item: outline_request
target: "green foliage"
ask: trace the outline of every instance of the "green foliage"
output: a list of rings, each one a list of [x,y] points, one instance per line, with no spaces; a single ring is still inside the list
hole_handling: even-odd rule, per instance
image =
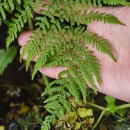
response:
[[[0,49],[0,74],[1,76],[6,68],[7,68],[8,64],[10,64],[13,60],[17,52],[17,48],[15,47],[11,47],[7,50],[3,49]]]
[[[80,108],[79,107],[77,111],[78,115],[82,118],[85,118],[90,116],[94,116],[93,115],[92,109]]]
[[[130,125],[127,123],[123,122],[121,123],[117,123],[115,127],[114,126],[114,130],[129,130],[130,129]]]
[[[12,13],[14,10],[16,5],[14,4],[17,4],[18,1],[18,4],[21,4],[21,0],[15,0],[17,1],[11,0],[1,0],[0,3],[0,18],[3,18],[1,19],[6,20],[6,13],[9,12],[7,13]]]
[[[53,115],[49,116],[48,115],[45,119],[45,120],[42,124],[41,130],[47,130],[51,128],[50,124],[55,124],[56,120],[56,117]]]
[[[128,5],[128,3],[124,0],[87,0],[89,5],[91,6],[92,5],[97,6],[95,5],[102,6],[102,2],[103,4],[112,5]]]
[[[106,101],[110,112],[115,113],[116,109],[116,107],[115,103],[116,99],[112,97],[108,96],[105,96],[105,99]]]
[[[35,3],[36,1],[41,8],[40,15],[35,18],[36,23],[35,25],[36,29],[33,33],[29,40],[22,50],[21,59],[27,54],[26,66],[26,70],[28,70],[29,65],[32,59],[38,55],[39,56],[34,67],[32,75],[32,79],[33,79],[38,70],[42,67],[55,67],[62,66],[68,68],[67,70],[63,71],[58,75],[58,79],[52,82],[45,90],[42,95],[45,97],[44,105],[45,109],[52,115],[46,117],[42,125],[42,130],[49,130],[52,123],[54,125],[56,118],[63,119],[66,113],[72,111],[72,109],[69,101],[69,97],[73,97],[79,102],[82,98],[85,104],[87,102],[88,92],[85,86],[91,87],[96,94],[96,81],[100,86],[101,82],[100,65],[98,60],[95,56],[93,52],[87,47],[90,45],[98,50],[98,51],[107,55],[115,61],[116,60],[112,52],[111,46],[107,40],[103,38],[92,32],[84,27],[94,22],[102,22],[112,24],[118,24],[124,27],[124,25],[119,19],[112,15],[95,11],[90,7],[97,6],[102,6],[103,4],[112,5],[129,5],[129,3],[124,0],[75,0],[47,0],[51,3],[42,5],[40,0],[13,0],[15,1],[7,0],[3,0],[0,4],[0,24],[6,20],[7,12],[11,13],[14,15],[10,21],[6,43],[7,49],[11,43],[17,38],[18,34],[29,20],[33,17],[33,13],[35,10]],[[110,107],[111,112],[114,112],[112,105],[114,106],[114,102],[106,99]],[[77,128],[79,125],[77,122]]]
[[[108,96],[105,96],[105,101],[107,102],[107,106],[109,110],[109,112],[110,112],[114,114],[116,112],[120,117],[124,117],[125,115],[128,111],[128,109],[124,108],[117,110],[116,109],[116,99],[112,97]]]
[[[128,109],[124,109],[126,108],[118,110],[116,112],[120,117],[124,117],[128,111]]]
[[[58,120],[56,123],[56,124],[55,128],[58,129],[72,129],[76,130],[87,129],[91,128],[91,127],[94,122],[94,118],[92,109],[88,109],[83,107],[83,105],[79,105],[76,107],[73,106],[73,112],[67,113],[66,114],[62,120]]]

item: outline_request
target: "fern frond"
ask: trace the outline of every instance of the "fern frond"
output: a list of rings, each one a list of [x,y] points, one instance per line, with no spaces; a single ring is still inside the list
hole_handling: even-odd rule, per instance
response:
[[[80,75],[79,71],[78,73],[77,71],[74,67],[70,67],[70,71],[74,77],[75,78],[75,82],[78,84],[79,90],[80,90],[83,97],[84,102],[86,102],[87,98],[87,93],[86,84],[83,79],[84,78]]]
[[[87,15],[86,17],[86,12],[83,13],[80,18],[82,18],[80,20],[82,21],[79,23],[85,24],[89,24],[96,21],[98,22],[99,21],[103,21],[104,23],[115,24],[119,24],[124,25],[118,18],[110,14],[102,13],[101,13],[98,11],[94,12],[92,9]],[[81,17],[84,16],[83,18]]]
[[[12,19],[12,23],[10,23],[8,32],[8,36],[6,40],[6,47],[8,48],[11,42],[13,42],[16,37],[17,37],[17,33],[22,30],[20,29],[23,28],[25,23],[27,22],[27,14],[26,10],[24,10],[18,9],[18,12],[20,12],[14,15],[17,17]]]
[[[125,1],[127,0],[113,0],[115,1],[109,0],[102,0],[103,3],[109,5],[124,5],[124,6],[128,4],[129,3]]]
[[[60,94],[59,100],[60,102],[67,111],[67,112],[71,112],[71,107],[69,102],[61,95]]]
[[[92,10],[88,12],[88,10],[86,2],[87,2],[86,0],[82,0],[82,2],[80,1],[75,1],[75,2],[72,0],[71,1],[65,0],[67,1],[63,1],[62,3],[64,7],[64,10],[60,5],[57,7],[57,4],[53,5],[53,8],[52,6],[50,12],[43,10],[41,11],[42,13],[48,15],[46,14],[51,14],[51,18],[52,16],[52,14],[60,18],[62,18],[61,22],[62,20],[63,22],[63,18],[73,26],[76,22],[79,26],[79,24],[83,24],[87,25],[95,21],[103,21],[104,23],[117,24],[122,24],[123,26],[123,23],[116,17],[110,14],[103,13],[99,13],[97,10],[96,12]],[[88,1],[89,4],[92,1]],[[99,0],[98,0],[98,2],[99,4]],[[57,3],[59,4],[59,2]],[[80,7],[79,5],[80,3]],[[51,11],[52,10],[54,11]],[[53,18],[54,20],[54,17]]]
[[[81,71],[84,78],[84,79],[88,85],[89,86],[91,86],[96,94],[96,87],[94,79],[94,76],[92,72],[88,66],[88,64],[80,61],[80,59],[76,58],[75,61],[76,61],[78,66],[79,66],[80,71]]]
[[[52,95],[47,98],[44,102],[45,103],[52,102],[56,100],[58,100],[58,99],[60,95],[61,94],[55,94],[57,95]]]
[[[16,4],[15,6],[16,1],[10,0],[3,0],[0,4],[0,18],[1,16],[3,20],[6,20],[6,13],[9,12],[7,13],[12,13],[14,11]],[[18,3],[21,4],[21,0],[17,0]]]
[[[6,15],[5,10],[2,3],[0,3],[0,11],[1,17],[5,20],[6,19]]]
[[[124,5],[124,6],[128,4],[129,3],[125,1],[127,0],[86,0],[88,4],[90,7],[95,6],[99,6],[100,8],[103,4],[110,5]]]
[[[58,76],[59,79],[57,79],[51,83],[49,85],[42,94],[46,100],[44,102],[46,110],[57,118],[62,119],[65,113],[71,111],[70,101],[68,101],[69,97],[73,97],[78,100],[82,99],[86,102],[88,95],[87,86],[91,86],[96,93],[95,77],[100,86],[101,82],[100,65],[98,59],[94,55],[92,51],[87,47],[87,43],[88,44],[95,48],[102,53],[106,54],[114,60],[116,60],[112,52],[111,46],[109,45],[108,41],[101,37],[91,32],[81,25],[87,25],[91,23],[96,21],[100,22],[101,21],[105,23],[114,24],[119,24],[123,25],[123,23],[114,16],[109,14],[96,12],[92,10],[90,11],[88,10],[88,6],[102,6],[103,2],[111,5],[118,4],[127,4],[122,0],[118,0],[114,2],[110,0],[52,0],[48,0],[51,4],[47,4],[41,5],[42,10],[40,12],[42,16],[36,17],[36,25],[37,29],[30,38],[27,45],[23,47],[21,58],[27,53],[26,69],[28,69],[30,63],[33,58],[38,55],[32,76],[33,79],[37,71],[42,67],[48,67],[61,66],[69,68],[61,72]],[[52,121],[47,121],[42,129],[50,129],[50,125]],[[32,18],[31,9],[36,7],[31,7],[26,15]],[[35,0],[40,4],[41,4],[41,1]],[[64,22],[67,23],[67,25],[64,25]],[[19,31],[21,28],[17,27]],[[26,23],[20,23],[23,25]],[[28,2],[24,5],[28,4]]]
[[[44,66],[50,54],[49,49],[50,51],[50,48],[46,48],[46,51],[45,49],[37,60],[37,62],[34,68],[32,75],[32,79],[33,79],[38,70],[43,66]]]
[[[57,93],[60,92],[58,93],[63,93],[64,91],[63,87],[61,86],[55,86],[57,87],[53,86],[51,89],[50,87],[45,90],[42,94],[43,97],[44,95],[57,92]]]
[[[56,121],[56,116],[54,115],[48,115],[50,116],[46,116],[46,117],[42,124],[41,129],[42,130],[50,130],[52,124],[53,125],[54,125]]]
[[[10,0],[8,0],[8,3],[12,11],[14,10],[14,5],[15,7],[14,2],[15,1]]]
[[[52,114],[57,116],[58,118],[62,119],[64,117],[65,111],[65,110],[59,101],[57,100],[58,101],[49,102],[44,106],[46,110]]]
[[[62,116],[66,110],[67,111],[70,112],[71,110],[70,104],[69,103],[66,99],[66,96],[64,96],[65,91],[61,90],[64,91],[62,93],[58,93],[54,95],[48,97],[44,102],[45,103],[46,103],[45,107],[50,113],[54,114],[58,114],[60,116],[59,110],[62,109],[61,112]],[[52,91],[50,92],[55,91],[54,89],[54,87],[52,88],[48,89]]]
[[[116,59],[112,52],[112,49],[108,41],[102,37],[97,35],[97,34],[94,33],[89,31],[88,29],[85,31],[84,32],[82,28],[76,28],[73,33],[73,36],[74,40],[78,40],[78,41],[80,40],[81,41],[80,44],[82,45],[77,45],[74,47],[72,48],[75,49],[76,49],[76,51],[82,52],[80,53],[84,55],[85,51],[87,48],[84,47],[83,49],[83,45],[86,46],[86,44],[90,44],[91,46],[96,48],[99,52],[106,54],[110,57],[115,61],[116,61]],[[81,49],[78,49],[79,48]],[[83,51],[80,51],[81,50]]]
[[[31,9],[32,11],[32,9],[35,10],[35,6],[33,1],[24,1],[24,9],[22,9],[18,7],[15,9],[17,9],[17,13],[14,15],[15,17],[11,19],[11,23],[10,23],[8,32],[8,36],[6,40],[6,47],[8,48],[9,46],[14,40],[17,36],[18,32],[22,31],[21,30],[24,26],[28,19],[28,18],[32,18],[33,17]],[[11,0],[8,1],[8,2],[12,10],[14,10],[14,2]],[[20,2],[22,1],[18,0],[19,3],[22,3]]]
[[[80,100],[80,92],[77,84],[74,78],[75,77],[73,77],[69,74],[68,78],[67,76],[69,84],[67,87],[68,90],[73,97],[79,102]]]
[[[116,60],[116,59],[113,54],[112,51],[111,47],[107,40],[105,39],[102,38],[104,37],[99,37],[98,35],[93,33],[88,30],[86,32],[87,37],[86,38],[86,42],[84,43],[92,45],[92,47],[94,47],[99,51],[106,54],[111,57],[115,62]]]
[[[21,4],[21,0],[17,0],[18,3]]]
[[[86,62],[88,65],[88,66],[96,78],[97,82],[98,82],[100,86],[101,82],[100,68],[99,61],[97,59],[90,50],[89,52],[90,53],[86,55],[85,53],[85,58]]]
[[[35,32],[33,32],[32,37],[31,35],[30,39],[24,47],[23,46],[22,52],[20,58],[20,62],[26,53],[27,55],[26,66],[26,70],[28,70],[29,65],[32,59],[41,53],[41,50],[42,52],[45,48],[46,43],[45,42],[43,35],[42,35],[40,30],[39,29],[35,30]]]

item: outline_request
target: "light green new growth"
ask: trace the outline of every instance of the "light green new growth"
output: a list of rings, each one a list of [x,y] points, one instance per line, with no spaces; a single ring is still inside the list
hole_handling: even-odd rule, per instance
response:
[[[129,5],[129,3],[124,0],[61,0],[47,0],[52,4],[46,4],[42,5],[40,0],[23,0],[23,8],[20,8],[21,1],[17,0],[19,7],[15,9],[15,4],[10,0],[9,1],[3,0],[0,4],[0,23],[6,19],[6,12],[12,12],[13,10],[17,10],[17,12],[14,19],[13,17],[9,25],[8,36],[5,43],[7,47],[13,42],[17,35],[21,30],[24,26],[29,18],[33,18],[32,12],[35,10],[34,2],[38,2],[42,9],[41,8],[40,14],[42,15],[36,17],[36,28],[27,44],[23,47],[21,56],[21,60],[26,53],[27,55],[26,66],[26,70],[28,70],[29,65],[32,59],[38,55],[39,56],[34,67],[32,78],[33,79],[38,70],[42,67],[51,67],[62,66],[68,68],[68,69],[59,73],[59,78],[51,83],[45,90],[42,95],[48,98],[44,102],[45,108],[51,115],[46,117],[42,125],[42,130],[48,130],[51,128],[51,124],[55,123],[57,118],[62,119],[66,113],[71,111],[71,106],[68,99],[70,97],[74,97],[78,101],[82,98],[86,103],[88,94],[86,86],[89,86],[96,92],[95,78],[99,85],[101,84],[100,67],[99,61],[94,55],[92,51],[87,48],[88,44],[97,49],[98,51],[107,55],[115,61],[116,60],[112,52],[111,47],[107,40],[103,38],[92,32],[84,27],[89,24],[96,21],[100,22],[101,21],[105,23],[114,24],[119,24],[123,27],[123,23],[114,16],[110,14],[102,13],[93,11],[91,7],[96,6],[102,6],[103,4],[112,5]]]

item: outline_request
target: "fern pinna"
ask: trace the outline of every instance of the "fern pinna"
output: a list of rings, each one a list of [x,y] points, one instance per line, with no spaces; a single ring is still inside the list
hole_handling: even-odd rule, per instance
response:
[[[0,23],[5,22],[6,20],[6,12],[12,13],[15,10],[16,13],[14,18],[10,21],[8,35],[6,41],[6,46],[8,47],[12,41],[16,38],[18,34],[27,22],[29,18],[33,18],[32,12],[35,11],[35,2],[37,2],[41,9],[40,13],[41,15],[36,17],[36,29],[33,33],[28,42],[22,49],[21,60],[25,54],[27,54],[26,67],[27,70],[31,61],[35,56],[39,55],[39,56],[34,67],[32,78],[33,79],[38,70],[42,67],[51,67],[62,66],[67,68],[58,75],[58,79],[53,81],[45,90],[42,95],[47,99],[44,101],[45,109],[51,114],[46,117],[42,125],[41,130],[49,130],[51,126],[55,124],[57,118],[63,119],[64,115],[72,110],[69,100],[69,97],[74,97],[79,102],[82,98],[86,103],[88,93],[86,87],[87,86],[91,87],[96,94],[96,91],[95,78],[100,86],[101,83],[100,68],[99,60],[94,56],[92,51],[87,47],[88,44],[95,48],[102,53],[106,54],[115,61],[117,61],[112,53],[111,47],[107,40],[88,30],[85,26],[93,22],[97,21],[101,21],[105,23],[114,24],[118,24],[122,25],[124,24],[112,15],[92,10],[91,6],[102,6],[103,4],[112,5],[122,5],[126,6],[130,4],[124,0],[47,0],[48,4],[42,4],[40,0],[13,0],[15,1],[7,0],[3,0],[0,4]],[[15,8],[15,3],[19,4],[17,8]]]

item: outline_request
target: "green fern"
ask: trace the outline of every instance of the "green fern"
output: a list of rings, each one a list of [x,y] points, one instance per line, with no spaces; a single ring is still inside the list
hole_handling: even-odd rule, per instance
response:
[[[12,0],[1,0],[0,7],[0,16],[4,21],[6,18],[6,12],[11,13],[14,11],[15,7],[15,2]],[[21,0],[17,0],[18,3],[21,4]]]
[[[45,119],[45,120],[42,124],[41,130],[49,130],[51,128],[50,124],[55,124],[56,120],[56,117],[53,115],[49,116],[48,115]]]
[[[85,0],[87,1],[89,6],[100,6],[101,8],[102,4],[113,5],[129,5],[127,4],[129,3],[124,0]]]
[[[34,57],[38,54],[39,56],[35,65],[32,77],[33,78],[36,73],[40,68],[43,67],[63,66],[68,68],[68,70],[60,73],[59,76],[60,79],[56,80],[51,83],[49,88],[48,88],[43,92],[42,96],[50,95],[45,101],[45,107],[47,111],[59,118],[62,119],[66,112],[70,112],[71,108],[68,101],[68,96],[74,96],[78,102],[81,98],[81,96],[85,103],[87,99],[87,93],[86,86],[92,87],[96,94],[96,86],[94,80],[95,77],[97,81],[101,85],[100,67],[99,63],[95,56],[94,56],[92,51],[85,47],[88,43],[94,47],[99,51],[106,54],[114,60],[116,59],[112,53],[111,48],[108,42],[104,38],[100,37],[81,26],[81,24],[87,25],[95,21],[102,21],[105,23],[115,24],[119,24],[124,25],[117,18],[109,14],[102,13],[90,11],[87,15],[84,11],[81,16],[82,7],[86,1],[82,1],[82,5],[79,6],[79,1],[74,2],[73,0],[69,1],[62,1],[53,1],[53,6],[44,5],[43,7],[49,8],[46,10],[41,10],[41,14],[45,16],[36,18],[37,22],[36,25],[38,28],[33,34],[28,42],[28,44],[23,47],[23,51],[21,57],[22,58],[26,52],[28,55],[26,64],[26,68],[28,68],[31,61],[33,57]],[[65,21],[70,22],[70,25],[62,26],[60,24]],[[64,10],[61,6],[62,2],[65,6]],[[80,27],[74,28],[75,23]],[[77,4],[78,6],[78,13],[76,9]],[[62,78],[64,74],[67,78]],[[87,10],[84,6],[84,10],[88,11]],[[47,21],[49,17],[50,21]]]
[[[86,103],[88,96],[88,92],[86,86],[91,87],[96,94],[96,89],[95,78],[100,86],[101,82],[100,65],[98,59],[96,58],[91,50],[89,50],[87,46],[90,45],[95,48],[101,53],[103,53],[107,55],[115,61],[117,61],[112,52],[112,48],[107,40],[90,31],[84,27],[91,23],[96,22],[102,22],[112,24],[118,24],[124,27],[124,24],[117,18],[111,14],[101,13],[97,11],[92,11],[94,10],[90,7],[97,6],[101,7],[103,4],[112,5],[129,5],[129,3],[124,0],[47,0],[52,4],[46,4],[42,5],[41,0],[16,0],[2,0],[0,3],[0,25],[7,20],[7,12],[13,14],[14,16],[9,22],[8,37],[7,35],[6,43],[7,49],[11,43],[17,38],[18,34],[22,29],[28,21],[29,19],[33,18],[33,14],[35,10],[35,1],[42,8],[40,12],[42,15],[35,17],[36,22],[35,26],[36,28],[26,45],[23,47],[22,52],[20,59],[21,61],[25,54],[27,55],[26,66],[27,71],[32,59],[38,55],[34,69],[32,75],[32,79],[33,79],[38,70],[42,67],[54,67],[63,66],[69,69],[63,71],[58,75],[58,79],[54,80],[45,90],[42,95],[45,99],[43,103],[45,108],[51,115],[47,116],[43,122],[41,129],[44,130],[48,130],[52,127],[50,126],[56,124],[56,118],[63,119],[65,114],[70,112],[72,109],[69,100],[70,97],[74,97],[78,102],[82,99]]]

